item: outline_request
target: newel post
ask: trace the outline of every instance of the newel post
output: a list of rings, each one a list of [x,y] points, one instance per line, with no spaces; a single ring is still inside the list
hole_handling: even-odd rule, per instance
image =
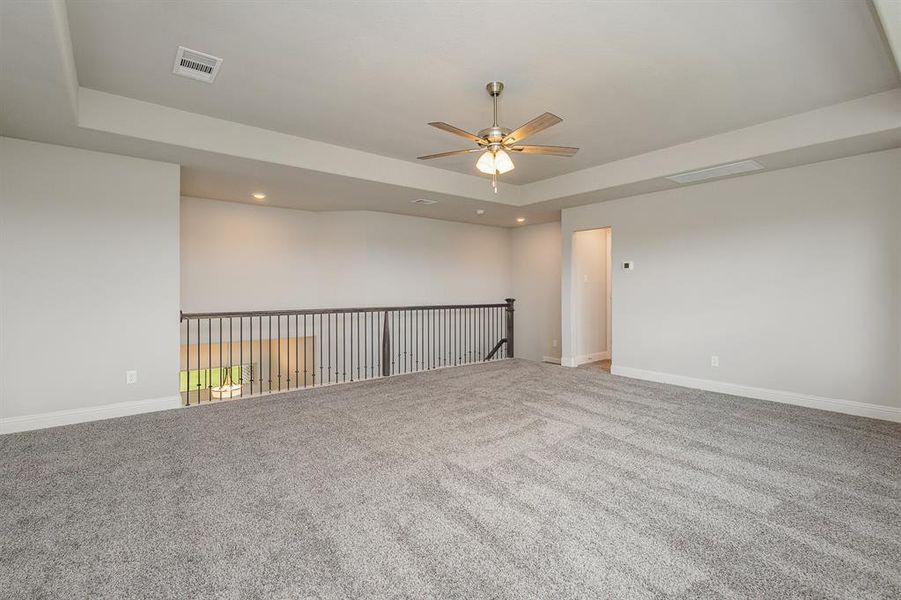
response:
[[[383,314],[383,327],[381,353],[381,368],[382,376],[386,377],[391,375],[391,347],[389,321],[389,312],[385,311]]]
[[[515,299],[510,298],[506,298],[506,327],[507,349],[507,357],[512,358],[515,356],[514,351],[514,305]]]

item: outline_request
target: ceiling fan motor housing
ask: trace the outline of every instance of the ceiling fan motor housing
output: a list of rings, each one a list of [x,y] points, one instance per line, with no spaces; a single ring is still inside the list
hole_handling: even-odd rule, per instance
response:
[[[477,135],[491,143],[500,143],[507,134],[511,133],[511,130],[507,128],[498,126],[493,126],[479,131]]]

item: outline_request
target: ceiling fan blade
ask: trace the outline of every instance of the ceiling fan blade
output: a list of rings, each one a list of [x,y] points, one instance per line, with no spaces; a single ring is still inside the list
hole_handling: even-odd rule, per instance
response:
[[[568,157],[572,157],[580,149],[573,147],[552,146],[530,145],[526,145],[522,146],[514,146],[507,148],[510,150],[526,154],[541,154]]]
[[[458,150],[445,152],[423,156],[418,157],[419,160],[426,160],[445,157],[469,153],[482,151],[482,148],[475,148],[473,149]]]
[[[549,112],[545,113],[533,119],[515,130],[503,138],[503,143],[507,144],[520,141],[545,129],[562,122],[561,118]]]
[[[458,136],[463,137],[480,145],[486,143],[484,140],[473,134],[444,122],[430,122],[429,125]]]

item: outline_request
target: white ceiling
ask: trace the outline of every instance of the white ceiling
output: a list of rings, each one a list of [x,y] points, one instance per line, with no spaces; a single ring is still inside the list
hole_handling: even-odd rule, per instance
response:
[[[177,2],[69,1],[68,18],[80,86],[413,162],[418,155],[465,147],[468,142],[426,126],[427,121],[443,120],[474,132],[490,123],[490,103],[483,84],[497,78],[508,85],[501,103],[501,122],[511,128],[548,109],[564,118],[563,123],[534,137],[533,142],[582,147],[575,159],[516,155],[517,169],[503,180],[523,184],[891,89],[898,85],[897,72],[866,1],[572,2],[215,2],[184,0]],[[171,75],[172,63],[179,44],[224,58],[216,83],[209,85]],[[430,165],[475,175],[473,156],[432,161]]]
[[[869,95],[874,90],[897,85],[889,49],[865,3],[731,2],[697,4],[681,2],[529,4],[530,14],[516,5],[508,21],[516,33],[494,54],[461,47],[448,32],[461,21],[476,29],[503,5],[482,1],[477,19],[468,20],[472,5],[431,3],[426,7],[395,3],[362,4],[258,3],[252,12],[246,1],[207,3],[22,0],[0,2],[0,135],[181,164],[183,195],[253,203],[250,193],[261,189],[269,195],[264,204],[308,210],[372,210],[512,227],[519,216],[528,224],[559,219],[560,209],[676,186],[666,175],[751,158],[772,169],[901,146],[901,88]],[[568,121],[535,137],[535,142],[582,144],[584,152],[572,163],[553,157],[517,157],[517,175],[553,176],[551,168],[569,164],[588,168],[522,185],[502,185],[493,195],[484,176],[474,175],[470,161],[458,163],[462,174],[411,159],[420,153],[457,147],[456,139],[424,124],[438,118],[476,130],[490,114],[484,81],[503,76],[510,92],[501,111],[503,122],[518,123],[547,108]],[[683,74],[735,59],[701,51],[686,15],[715,14],[735,20],[741,11],[760,36],[744,36],[750,47],[742,75],[730,74],[718,83],[704,78],[682,81],[651,60],[688,63]],[[171,75],[171,65],[178,43],[224,55],[222,77],[213,87]],[[791,111],[860,95],[855,99],[698,139],[708,130],[688,131],[689,112],[695,124],[712,125],[696,116],[701,110],[729,127],[763,106]],[[296,85],[264,78],[264,69],[238,65],[249,56],[206,42],[218,37],[246,48],[263,43],[276,63],[294,71]],[[87,46],[113,45],[127,54],[117,75],[107,58],[86,56]],[[793,63],[812,65],[802,74],[773,64],[773,39]],[[229,111],[243,111],[251,122],[277,127],[265,119],[282,120],[288,134],[237,123]],[[291,27],[308,47],[299,56],[277,51],[301,43],[284,37],[290,11]],[[633,153],[637,147],[652,151],[597,165],[585,161],[591,151],[610,157]],[[882,19],[892,39],[901,39],[901,21]],[[597,134],[582,142],[575,122],[592,124]],[[326,141],[376,149],[368,153],[310,139],[318,131]],[[558,43],[564,27],[573,28],[572,45]],[[418,196],[440,201],[426,208],[409,203]],[[606,34],[606,54],[587,54]],[[353,133],[363,118],[375,118],[369,128]],[[516,40],[541,39],[540,51]],[[693,141],[658,148],[681,135]],[[281,87],[307,99],[288,101]],[[241,28],[255,31],[245,37],[227,34]],[[161,95],[188,112],[163,106]],[[567,94],[567,90],[594,90],[590,96]],[[429,13],[430,27],[413,27]],[[136,100],[90,88],[140,96]],[[558,33],[545,37],[544,20]],[[401,36],[399,22],[414,28]],[[805,85],[787,86],[789,75]],[[768,28],[759,25],[765,17],[774,19]],[[227,79],[235,91],[221,91]],[[611,119],[612,106],[624,114]],[[425,49],[407,54],[407,45]],[[414,84],[410,70],[425,82]],[[631,79],[649,89],[624,84]],[[604,19],[585,24],[602,12]]]

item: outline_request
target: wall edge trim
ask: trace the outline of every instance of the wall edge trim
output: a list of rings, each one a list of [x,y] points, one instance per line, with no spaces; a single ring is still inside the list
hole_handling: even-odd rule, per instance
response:
[[[901,407],[893,407],[849,400],[823,397],[793,392],[691,377],[674,374],[614,365],[611,371],[613,375],[727,394],[736,396],[782,403],[846,414],[897,422],[901,422]]]
[[[107,419],[173,409],[182,407],[182,401],[180,395],[173,395],[164,397],[63,410],[4,418],[0,418],[0,434],[7,434]]]

